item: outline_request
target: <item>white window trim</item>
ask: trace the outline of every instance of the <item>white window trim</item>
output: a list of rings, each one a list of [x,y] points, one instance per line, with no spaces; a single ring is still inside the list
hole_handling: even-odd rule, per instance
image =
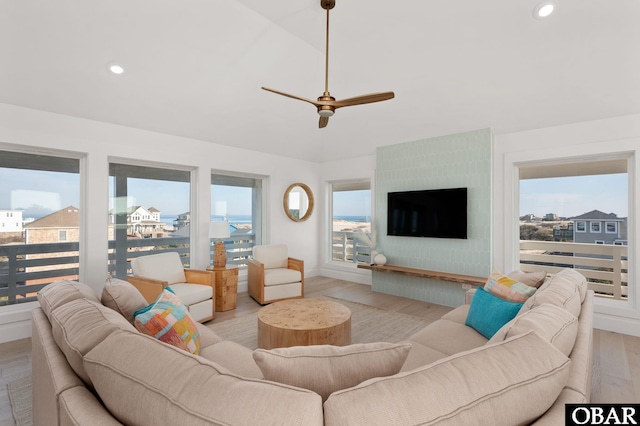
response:
[[[605,241],[601,240],[595,240],[595,244],[600,245],[604,245],[605,243]]]
[[[617,234],[618,232],[618,222],[614,221],[606,221],[605,224],[605,233],[610,234]],[[610,231],[608,230],[608,226],[609,224],[613,224],[615,229],[613,230],[615,231]]]
[[[587,225],[586,221],[576,221],[575,230],[575,232],[580,233],[586,233],[587,231]],[[584,224],[583,230],[580,230],[578,224],[580,223]]]
[[[590,233],[602,233],[602,222],[600,221],[592,221],[591,220],[589,230],[590,228]],[[594,225],[598,224],[598,230],[594,230]]]

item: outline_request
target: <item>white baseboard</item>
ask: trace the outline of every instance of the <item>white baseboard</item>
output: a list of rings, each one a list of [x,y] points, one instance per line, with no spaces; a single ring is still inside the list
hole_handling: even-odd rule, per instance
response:
[[[322,268],[319,275],[331,278],[355,282],[362,284],[371,285],[371,271],[365,270],[351,269],[344,269]]]
[[[594,315],[594,323],[593,327],[597,329],[640,337],[640,319],[622,317],[596,312]]]
[[[31,323],[31,319],[5,324],[0,325],[0,344],[13,341],[31,337],[32,331]]]

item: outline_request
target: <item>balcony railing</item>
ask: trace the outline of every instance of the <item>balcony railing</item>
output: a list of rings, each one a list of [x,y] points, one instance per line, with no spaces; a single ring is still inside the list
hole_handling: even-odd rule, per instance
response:
[[[64,279],[77,280],[79,273],[79,242],[68,242],[66,243],[52,243],[4,245],[0,246],[0,306],[33,301],[37,300],[37,292],[49,283]],[[189,238],[164,237],[166,238],[126,239],[125,256],[126,261],[121,264],[117,263],[116,242],[112,240],[108,242],[108,271],[113,275],[122,278],[131,273],[130,264],[131,259],[146,255],[174,251],[180,254],[186,267],[190,267],[190,249]],[[255,237],[251,234],[244,234],[224,239],[227,252],[227,265],[246,266],[247,260],[251,255]]]
[[[571,268],[575,269],[587,278],[589,288],[593,290],[597,296],[619,300],[627,300],[628,294],[628,246],[534,241],[520,241],[520,266],[522,270],[530,272],[539,271],[545,271],[552,274],[557,272],[564,268]]]
[[[355,232],[345,231],[334,231],[332,234],[332,260],[337,261],[353,263],[371,263],[371,249],[356,238],[355,237]]]

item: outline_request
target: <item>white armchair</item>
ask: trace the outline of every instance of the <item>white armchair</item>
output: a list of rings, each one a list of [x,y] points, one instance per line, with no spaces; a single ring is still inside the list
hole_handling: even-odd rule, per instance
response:
[[[184,269],[183,265],[177,252],[168,252],[135,258],[131,260],[133,275],[126,277],[128,281],[136,287],[149,303],[155,301],[165,287],[169,286],[183,303],[188,306],[191,317],[196,321],[203,322],[213,319],[215,315],[214,291],[215,287],[215,276],[213,271],[208,271],[188,269]]]
[[[285,299],[304,298],[304,261],[288,257],[288,250],[286,245],[271,245],[269,246],[253,246],[253,259],[248,260],[248,289],[249,295],[262,305]]]

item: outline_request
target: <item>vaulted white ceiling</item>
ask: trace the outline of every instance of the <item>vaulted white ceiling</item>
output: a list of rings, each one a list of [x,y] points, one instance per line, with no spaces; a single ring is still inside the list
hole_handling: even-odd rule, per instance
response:
[[[640,113],[640,0],[558,0],[557,12],[545,20],[534,19],[532,12],[539,0],[339,0],[331,13],[329,88],[337,99],[393,89],[397,98],[384,102],[339,109],[326,129],[318,129],[318,115],[312,105],[260,90],[261,85],[308,98],[321,96],[324,84],[324,12],[318,0],[0,0],[0,102],[319,162],[370,154],[379,146],[488,127],[499,133]],[[125,73],[116,77],[106,67],[115,61],[125,67]]]

